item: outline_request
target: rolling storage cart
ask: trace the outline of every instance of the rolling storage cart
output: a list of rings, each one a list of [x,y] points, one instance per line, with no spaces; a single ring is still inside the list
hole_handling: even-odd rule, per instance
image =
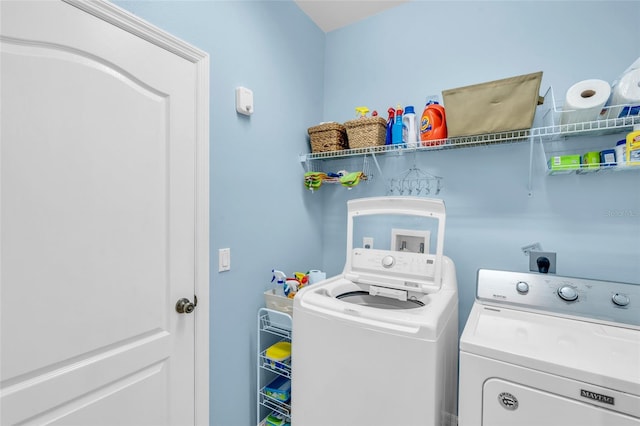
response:
[[[258,311],[257,354],[257,426],[289,426],[291,413],[290,397],[291,393],[291,368],[290,357],[282,356],[290,346],[291,342],[292,318],[289,314],[266,308],[262,308]]]

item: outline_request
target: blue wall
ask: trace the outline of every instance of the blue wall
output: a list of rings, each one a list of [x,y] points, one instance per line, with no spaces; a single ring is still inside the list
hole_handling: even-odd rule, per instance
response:
[[[361,22],[327,34],[324,118],[339,121],[351,119],[356,105],[366,105],[386,116],[387,108],[397,105],[415,105],[419,115],[427,97],[447,89],[539,71],[543,71],[541,95],[550,85],[561,102],[568,88],[578,81],[594,78],[613,82],[640,54],[640,4],[636,2],[444,2],[413,1]],[[397,176],[415,164],[420,169],[444,178],[444,188],[438,197],[444,199],[447,209],[445,252],[456,263],[460,298],[460,326],[462,330],[474,299],[476,270],[482,268],[528,271],[529,261],[520,248],[538,241],[544,250],[557,252],[557,274],[640,283],[640,171],[587,175],[546,176],[543,153],[539,143],[534,144],[532,194],[528,196],[530,144],[524,143],[409,154],[399,157],[386,156],[381,162],[382,174],[367,185],[338,193],[342,188],[329,188],[325,194],[324,239],[325,267],[330,274],[339,272],[344,264],[345,199],[386,193],[387,179]],[[592,145],[614,146],[621,134],[567,140],[579,154]],[[622,27],[630,42],[611,42],[605,35],[619,33]],[[336,168],[357,168],[358,164],[345,162]]]
[[[580,176],[545,176],[540,148],[535,145],[533,192],[528,191],[529,143],[450,150],[379,158],[383,173],[351,190],[329,185],[312,194],[304,189],[298,155],[309,151],[306,128],[323,120],[345,121],[354,117],[354,106],[365,105],[384,113],[389,106],[413,104],[420,112],[426,97],[443,90],[543,70],[543,90],[552,85],[558,98],[576,81],[594,77],[612,82],[640,53],[640,3],[607,1],[581,2],[456,2],[414,1],[324,35],[292,1],[117,1],[118,5],[211,54],[211,424],[217,426],[243,426],[255,423],[255,365],[256,311],[263,304],[262,292],[268,287],[273,267],[289,272],[320,268],[332,275],[341,272],[345,257],[346,199],[386,194],[386,181],[414,165],[444,178],[443,198],[448,209],[445,252],[456,263],[460,290],[460,323],[462,327],[472,303],[476,269],[480,267],[527,271],[529,262],[519,248],[539,241],[545,250],[558,252],[558,274],[640,282],[640,175],[638,171]],[[241,85],[254,90],[255,113],[249,119],[234,112],[234,88]],[[329,170],[362,169],[362,158],[331,161],[322,166]],[[217,249],[231,247],[231,272],[217,273]],[[601,136],[603,144],[614,143],[618,135]]]
[[[303,170],[297,155],[309,151],[306,129],[320,121],[322,114],[325,36],[292,1],[117,1],[118,5],[210,54],[210,118],[211,222],[210,226],[211,336],[210,344],[211,366],[211,424],[219,426],[255,425],[256,365],[256,313],[264,304],[263,291],[269,288],[273,267],[289,272],[321,268],[322,250],[321,232],[322,212],[319,198],[308,197],[303,184]],[[235,113],[235,87],[244,86],[254,91],[255,113],[249,118]],[[231,271],[218,273],[218,248],[231,248]]]

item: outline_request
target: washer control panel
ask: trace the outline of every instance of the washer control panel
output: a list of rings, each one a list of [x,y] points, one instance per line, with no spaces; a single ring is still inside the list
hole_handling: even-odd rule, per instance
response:
[[[384,274],[388,273],[410,275],[423,278],[433,276],[435,263],[435,257],[427,254],[407,252],[367,249],[358,248],[353,250],[352,257],[352,266],[354,270],[365,271]]]
[[[481,303],[503,305],[530,310],[545,311],[562,315],[582,317],[611,322],[640,326],[640,284],[635,284],[542,274],[480,269],[478,273],[476,299]]]
[[[436,264],[436,256],[431,254],[371,249],[357,248],[352,251],[350,272],[348,270],[347,278],[360,282],[384,282],[388,287],[404,289],[421,292],[427,292],[439,289],[439,284],[434,283]]]

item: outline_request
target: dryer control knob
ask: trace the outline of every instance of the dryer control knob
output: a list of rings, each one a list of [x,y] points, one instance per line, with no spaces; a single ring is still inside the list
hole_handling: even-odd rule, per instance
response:
[[[518,293],[523,294],[527,294],[529,290],[529,286],[527,282],[521,281],[516,284],[516,289]]]
[[[615,293],[612,297],[612,301],[615,305],[620,306],[627,306],[630,302],[630,301],[629,297],[623,294],[617,293]]]
[[[558,296],[562,299],[566,301],[574,301],[578,299],[578,294],[576,290],[572,287],[568,286],[562,286],[564,287],[560,287],[557,291]]]
[[[394,257],[390,255],[389,255],[382,257],[382,262],[381,262],[383,267],[388,268],[392,267],[394,265],[395,261]]]

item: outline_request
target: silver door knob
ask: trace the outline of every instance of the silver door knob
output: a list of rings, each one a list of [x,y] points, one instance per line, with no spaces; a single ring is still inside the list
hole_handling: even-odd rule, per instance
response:
[[[176,311],[179,313],[189,314],[192,313],[197,305],[197,298],[194,294],[194,302],[192,303],[189,299],[185,298],[182,298],[177,301],[176,306]]]

